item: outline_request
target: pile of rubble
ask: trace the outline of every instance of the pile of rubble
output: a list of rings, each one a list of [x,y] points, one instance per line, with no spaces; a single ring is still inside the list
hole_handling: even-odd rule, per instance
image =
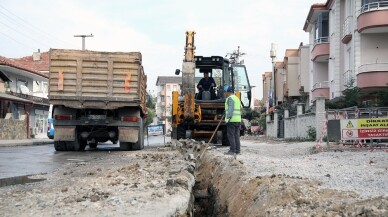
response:
[[[74,160],[51,174],[45,174],[29,176],[34,179],[43,179],[44,181],[20,185],[7,186],[0,188],[0,210],[2,210],[2,216],[55,216],[60,215],[73,216],[188,216],[193,210],[193,205],[192,189],[195,183],[194,176],[197,159],[204,149],[204,143],[187,140],[170,142],[167,147],[161,147],[133,152],[109,152],[103,157],[96,159],[91,162],[78,161]]]

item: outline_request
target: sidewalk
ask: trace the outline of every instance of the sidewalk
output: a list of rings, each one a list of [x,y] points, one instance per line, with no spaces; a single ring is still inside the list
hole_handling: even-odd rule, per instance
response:
[[[53,144],[53,140],[52,139],[44,138],[35,138],[37,139],[32,139],[14,140],[0,140],[0,147],[6,147],[23,146],[40,145],[49,144]]]

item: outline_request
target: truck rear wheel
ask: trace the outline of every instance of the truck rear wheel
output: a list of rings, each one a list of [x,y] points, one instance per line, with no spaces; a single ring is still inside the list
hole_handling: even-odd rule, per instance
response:
[[[56,151],[66,151],[67,149],[66,143],[63,141],[54,141],[54,147]]]
[[[127,142],[120,142],[120,150],[123,151],[127,151],[131,150],[131,145],[132,147],[131,143]]]
[[[84,151],[87,144],[87,141],[80,138],[82,137],[78,136],[78,132],[76,130],[75,135],[75,141],[66,141],[66,146],[68,151]]]
[[[144,149],[144,132],[143,123],[143,119],[140,119],[140,124],[139,133],[138,142],[134,143],[132,143],[132,150],[140,150]]]

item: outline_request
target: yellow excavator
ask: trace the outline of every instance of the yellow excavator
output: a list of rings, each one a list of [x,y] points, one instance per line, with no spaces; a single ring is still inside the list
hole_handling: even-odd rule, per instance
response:
[[[233,64],[227,59],[221,56],[195,56],[194,31],[186,31],[186,38],[185,53],[181,71],[178,68],[174,74],[179,75],[182,71],[182,79],[181,94],[177,91],[172,91],[172,139],[193,138],[209,141],[218,124],[221,120],[225,112],[225,105],[224,86],[232,86],[235,91],[235,95],[239,97],[244,108],[250,107],[251,101],[251,89],[245,65],[239,63]],[[215,137],[209,142],[225,145],[229,145],[226,133],[226,125],[223,120],[218,129]],[[208,89],[197,90],[197,86],[204,73],[214,80],[215,84]]]

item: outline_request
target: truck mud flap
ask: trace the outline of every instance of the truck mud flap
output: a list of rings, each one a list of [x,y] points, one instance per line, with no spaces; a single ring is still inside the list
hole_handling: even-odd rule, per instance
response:
[[[120,127],[118,128],[119,132],[119,141],[122,142],[127,142],[134,143],[138,142],[139,138],[139,128],[137,127]]]
[[[55,128],[54,141],[75,141],[75,133],[76,127],[62,127],[56,126]]]

